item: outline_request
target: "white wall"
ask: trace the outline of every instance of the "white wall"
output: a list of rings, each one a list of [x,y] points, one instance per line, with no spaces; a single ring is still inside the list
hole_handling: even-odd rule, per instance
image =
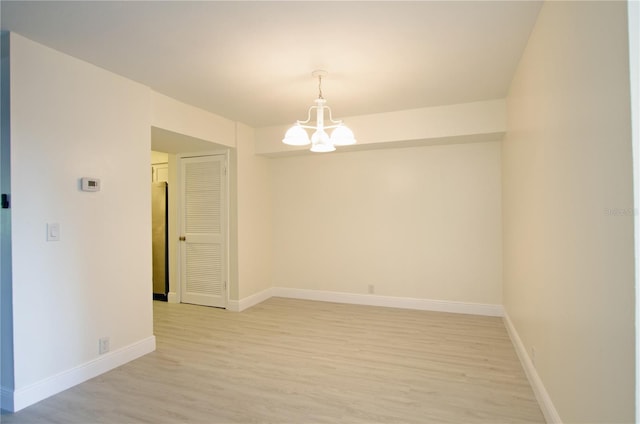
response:
[[[491,142],[377,150],[272,159],[273,255],[273,285],[283,287],[368,294],[369,285],[373,284],[377,295],[490,304],[501,304],[501,206],[500,141]]]
[[[14,363],[15,379],[14,403],[18,409],[141,354],[154,349],[151,291],[151,225],[149,175],[150,129],[150,89],[11,33],[11,155]],[[78,181],[83,175],[101,178],[102,190],[94,193],[80,192]],[[60,223],[60,242],[46,242],[46,226],[48,222]],[[98,340],[110,336],[110,354],[98,356]]]
[[[191,137],[203,141],[207,141],[228,147],[235,147],[235,122],[187,104],[183,103],[164,95],[151,91],[151,125],[183,136],[188,140]],[[179,153],[184,151],[166,151],[170,153]],[[160,136],[163,132],[159,132],[154,136]]]
[[[168,230],[167,236],[168,244],[169,286],[168,301],[172,303],[179,303],[180,282],[179,263],[180,259],[179,250],[180,225],[178,215],[178,208],[180,196],[178,184],[178,159],[176,154],[167,154],[168,164],[168,220],[167,218]]]
[[[242,299],[271,287],[272,261],[271,241],[272,237],[271,217],[271,208],[270,163],[268,158],[255,155],[254,150],[254,135],[253,128],[238,123],[237,130],[236,168],[237,172],[237,232],[238,300]]]
[[[640,362],[640,317],[638,313],[640,306],[640,294],[638,290],[640,279],[640,176],[640,91],[640,3],[631,0],[628,4],[629,52],[629,61],[631,97],[632,140],[634,180],[634,204],[635,212],[634,216],[635,238],[635,276],[636,298],[635,308],[636,314],[636,390],[636,422],[640,422],[640,367],[637,366]]]
[[[634,414],[634,298],[633,191],[626,7],[626,2],[545,2],[511,86],[508,98],[509,128],[503,147],[504,306],[527,352],[535,348],[536,370],[561,420],[568,423],[587,422],[634,422]]]

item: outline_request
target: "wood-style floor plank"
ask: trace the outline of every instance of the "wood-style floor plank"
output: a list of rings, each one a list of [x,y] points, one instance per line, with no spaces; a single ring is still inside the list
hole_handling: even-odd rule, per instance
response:
[[[500,318],[275,298],[240,313],[199,306],[154,302],[154,319],[157,351],[16,413],[1,416],[3,423],[364,423],[544,423],[543,417]]]

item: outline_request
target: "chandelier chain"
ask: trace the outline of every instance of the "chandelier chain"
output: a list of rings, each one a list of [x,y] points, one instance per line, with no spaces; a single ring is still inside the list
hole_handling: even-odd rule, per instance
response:
[[[322,75],[318,75],[319,84],[318,82],[319,98],[322,99],[323,99],[322,90]]]

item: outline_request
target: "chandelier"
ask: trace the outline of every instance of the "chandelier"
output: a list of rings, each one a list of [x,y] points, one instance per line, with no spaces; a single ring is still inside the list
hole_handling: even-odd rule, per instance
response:
[[[356,142],[352,131],[348,128],[340,121],[333,120],[331,114],[331,109],[326,105],[326,101],[322,95],[322,80],[328,73],[322,70],[317,70],[312,72],[312,77],[318,78],[318,85],[319,95],[315,102],[315,106],[311,106],[308,111],[308,118],[304,121],[298,120],[286,133],[282,143],[294,146],[302,146],[311,144],[310,152],[330,152],[335,150],[335,146],[343,146],[355,144]],[[310,125],[311,119],[311,114],[314,109],[316,110],[316,118],[315,125]],[[328,126],[325,122],[325,110],[328,111]],[[306,130],[315,130],[310,139]],[[325,130],[329,129],[333,129],[330,137]]]

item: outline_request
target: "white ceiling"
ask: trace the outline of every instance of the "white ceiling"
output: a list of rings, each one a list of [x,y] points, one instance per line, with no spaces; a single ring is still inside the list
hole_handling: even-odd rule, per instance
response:
[[[161,93],[228,118],[256,127],[289,123],[306,117],[306,110],[317,96],[317,81],[309,76],[314,69],[325,69],[330,73],[323,81],[323,93],[336,118],[365,114],[501,98],[505,97],[512,77],[540,8],[541,2],[515,1],[290,1],[124,1],[1,1],[2,29],[11,31],[144,84]]]

